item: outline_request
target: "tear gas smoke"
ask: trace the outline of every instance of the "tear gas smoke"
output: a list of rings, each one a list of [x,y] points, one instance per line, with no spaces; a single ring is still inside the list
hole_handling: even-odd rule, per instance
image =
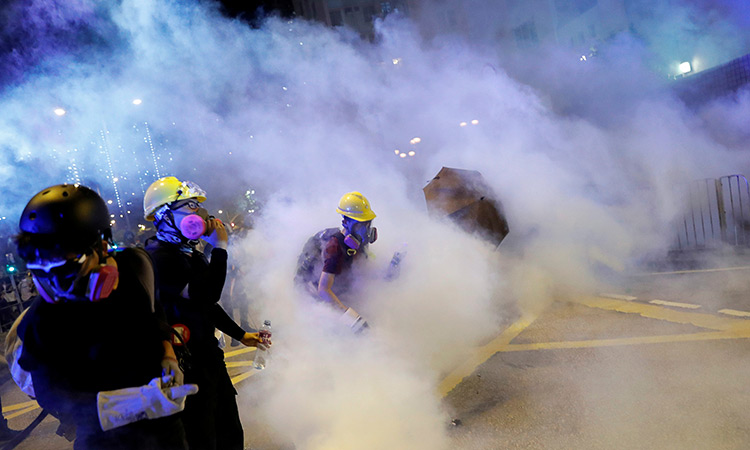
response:
[[[665,250],[672,238],[670,222],[679,211],[675,187],[685,181],[747,171],[747,155],[735,151],[747,145],[745,122],[730,120],[749,108],[748,95],[712,104],[697,115],[684,107],[647,69],[648,50],[625,35],[613,41],[609,55],[584,66],[566,50],[543,48],[541,53],[556,69],[540,71],[538,61],[525,61],[446,35],[424,42],[413,23],[395,16],[377,24],[378,42],[369,44],[345,29],[334,30],[300,20],[267,19],[258,30],[220,16],[213,4],[127,0],[104,5],[91,1],[61,2],[35,0],[4,7],[4,15],[19,20],[5,35],[32,42],[9,56],[0,119],[1,216],[17,217],[31,192],[61,181],[97,184],[111,197],[118,224],[127,210],[140,210],[143,190],[154,179],[168,174],[195,181],[209,192],[208,208],[253,186],[265,195],[263,214],[247,237],[232,244],[232,257],[243,265],[256,316],[274,320],[275,358],[252,389],[253,404],[242,403],[275,439],[290,440],[299,448],[449,448],[444,415],[433,391],[439,379],[459,361],[467,348],[493,335],[518,302],[523,309],[541,304],[558,291],[594,289],[606,273],[619,272],[648,253]],[[291,285],[297,256],[310,234],[341,222],[334,210],[340,195],[353,189],[365,193],[376,212],[380,238],[372,247],[371,272],[354,307],[374,325],[369,335],[353,337],[336,328],[332,312],[296,291]],[[443,166],[480,170],[504,204],[512,232],[498,252],[451,225],[426,217],[421,188]],[[406,242],[409,249],[400,278],[388,284],[379,278],[394,251]]]

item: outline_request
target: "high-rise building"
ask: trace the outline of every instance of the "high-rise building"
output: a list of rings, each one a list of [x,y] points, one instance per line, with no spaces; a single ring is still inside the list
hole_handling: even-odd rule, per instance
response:
[[[317,21],[332,27],[345,26],[357,31],[363,39],[374,40],[373,22],[377,18],[383,18],[389,14],[394,13],[408,14],[410,0],[391,0],[387,1],[375,0],[293,0],[295,14],[299,17]]]

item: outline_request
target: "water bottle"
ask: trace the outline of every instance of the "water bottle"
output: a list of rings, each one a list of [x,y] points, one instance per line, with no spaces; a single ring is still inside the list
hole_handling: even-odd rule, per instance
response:
[[[256,350],[253,366],[256,370],[260,370],[264,369],[266,365],[266,361],[269,356],[270,351],[267,349],[261,349],[259,346]],[[271,324],[270,320],[265,320],[263,325],[259,331],[259,335],[260,339],[263,344],[269,344],[272,333],[271,332]]]
[[[408,244],[404,243],[399,251],[395,252],[390,263],[386,273],[385,280],[389,281],[393,280],[399,277],[400,273],[400,264],[405,256],[406,255],[407,245]]]

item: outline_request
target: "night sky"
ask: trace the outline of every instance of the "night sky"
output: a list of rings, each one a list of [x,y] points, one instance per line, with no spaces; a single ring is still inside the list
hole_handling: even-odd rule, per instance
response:
[[[221,0],[220,2],[223,6],[223,12],[227,15],[233,17],[237,17],[250,22],[257,18],[258,9],[262,9],[266,14],[273,13],[277,13],[285,17],[289,17],[293,15],[294,11],[293,5],[291,0]]]

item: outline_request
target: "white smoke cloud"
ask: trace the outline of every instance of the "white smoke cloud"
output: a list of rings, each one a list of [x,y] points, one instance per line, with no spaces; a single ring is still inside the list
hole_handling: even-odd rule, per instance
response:
[[[603,283],[602,274],[619,272],[649,252],[664,251],[673,235],[670,222],[678,211],[676,186],[685,181],[747,170],[747,158],[735,151],[748,141],[744,123],[726,120],[749,108],[746,94],[734,102],[715,104],[697,116],[685,108],[646,68],[647,49],[625,37],[611,44],[610,56],[583,66],[565,50],[544,49],[555,70],[542,72],[537,65],[503,66],[513,60],[453,37],[424,42],[411,21],[393,17],[378,25],[379,41],[362,43],[353,33],[295,20],[269,19],[258,29],[220,16],[215,8],[197,3],[124,0],[107,9],[83,2],[53,5],[65,30],[72,18],[81,18],[76,27],[107,42],[67,42],[75,51],[47,56],[2,93],[0,183],[8,194],[0,199],[3,215],[17,215],[31,194],[51,183],[80,179],[99,183],[112,196],[113,177],[121,178],[122,207],[139,210],[145,181],[169,174],[199,182],[208,192],[210,209],[254,186],[264,197],[263,213],[246,239],[233,243],[232,258],[245,266],[255,316],[273,319],[276,345],[271,366],[239,396],[252,396],[253,421],[268,427],[270,436],[291,441],[299,448],[449,448],[445,417],[434,389],[442,376],[461,360],[468,348],[491,337],[515,309],[538,305],[559,291],[593,289]],[[373,326],[368,334],[354,337],[336,328],[332,312],[296,291],[291,284],[297,256],[309,235],[340,223],[334,209],[341,194],[361,190],[373,204],[381,237],[373,246],[369,280],[354,305]],[[421,189],[443,166],[480,170],[504,205],[512,231],[500,251],[448,224],[428,218]],[[378,277],[402,243],[409,243],[400,278],[388,284]],[[58,106],[68,111],[61,117],[51,113]],[[42,2],[27,11],[34,17]]]

